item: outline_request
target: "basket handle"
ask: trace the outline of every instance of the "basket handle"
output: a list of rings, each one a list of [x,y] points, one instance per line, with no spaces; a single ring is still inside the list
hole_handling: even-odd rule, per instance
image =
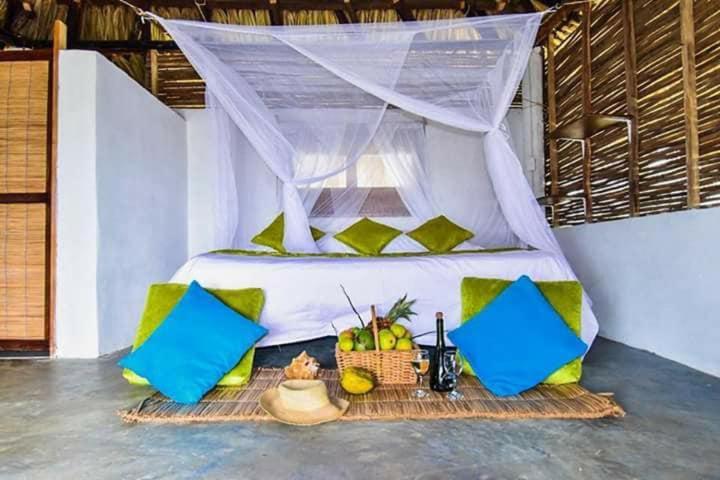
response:
[[[371,322],[372,330],[374,338],[375,345],[375,349],[378,353],[380,351],[377,322],[376,308],[375,305],[371,305],[370,309],[371,311]]]

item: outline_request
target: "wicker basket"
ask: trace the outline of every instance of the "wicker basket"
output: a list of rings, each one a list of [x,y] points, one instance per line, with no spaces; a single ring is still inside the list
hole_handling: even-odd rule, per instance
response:
[[[381,351],[379,345],[375,307],[371,305],[371,322],[375,344],[375,350],[362,352],[354,351],[344,352],[339,349],[340,345],[336,344],[335,353],[338,369],[341,374],[347,367],[360,367],[372,372],[378,384],[411,384],[416,383],[416,375],[411,364],[418,351],[417,346],[411,351],[399,351],[395,350]]]

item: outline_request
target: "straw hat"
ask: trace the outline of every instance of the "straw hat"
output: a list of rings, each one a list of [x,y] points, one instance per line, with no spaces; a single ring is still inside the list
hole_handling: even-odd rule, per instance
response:
[[[339,398],[329,398],[325,383],[320,380],[289,380],[282,383],[277,387],[269,389],[262,394],[259,401],[260,406],[269,414],[281,422],[294,425],[314,425],[336,420],[345,413],[349,405],[349,401]]]

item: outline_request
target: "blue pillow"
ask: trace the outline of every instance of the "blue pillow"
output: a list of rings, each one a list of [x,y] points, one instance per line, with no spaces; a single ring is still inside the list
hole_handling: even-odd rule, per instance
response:
[[[154,387],[166,396],[179,403],[195,403],[221,379],[261,337],[267,333],[267,329],[256,324],[230,308],[193,281],[184,295],[163,322],[141,346],[120,361],[120,365],[147,379]]]
[[[537,385],[559,368],[586,352],[587,347],[568,326],[548,302],[530,278],[522,276],[504,290],[488,305],[460,327],[448,333],[448,337],[462,352],[485,387],[497,396],[514,395]]]

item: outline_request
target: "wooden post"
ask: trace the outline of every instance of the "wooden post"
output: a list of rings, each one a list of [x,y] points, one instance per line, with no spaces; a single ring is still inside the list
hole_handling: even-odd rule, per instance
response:
[[[271,25],[276,26],[284,25],[282,12],[279,7],[276,0],[268,0],[269,6],[269,10]]]
[[[557,126],[556,82],[556,72],[553,34],[549,32],[546,46],[547,66],[547,78],[548,129],[551,133]],[[551,202],[559,196],[559,170],[557,140],[550,137],[549,144],[550,198]],[[552,226],[559,226],[559,219],[556,208],[552,208]]]
[[[67,35],[66,33],[67,41],[67,48],[72,48],[72,45],[79,40],[82,10],[80,0],[70,0],[68,3],[68,11],[66,19]]]
[[[582,72],[581,70],[582,89],[583,115],[587,115],[592,114],[592,102],[591,79],[592,72],[591,65],[591,10],[592,6],[588,3],[583,6],[582,41]],[[592,147],[590,138],[584,138],[582,167],[583,179],[583,188],[586,204],[585,221],[591,224],[593,215],[591,176],[591,169]]]
[[[636,34],[635,29],[634,6],[634,0],[623,0],[624,55],[627,112],[630,119],[630,132],[628,140],[629,157],[628,168],[629,194],[629,210],[630,216],[637,216],[639,212],[639,145],[638,122],[638,105]]]
[[[414,21],[416,20],[413,13],[411,8],[406,5],[404,0],[392,0],[395,9],[399,17],[403,21]]]
[[[148,53],[149,73],[148,85],[152,94],[157,97],[159,91],[158,78],[158,51],[154,49],[150,49]]]
[[[684,102],[686,162],[687,168],[687,208],[696,208],[700,205],[699,174],[698,166],[699,160],[699,145],[696,76],[695,53],[695,32],[694,23],[693,0],[679,0],[682,55]]]
[[[55,20],[53,28],[53,48],[51,68],[50,100],[49,104],[51,109],[50,120],[50,160],[48,166],[47,190],[49,199],[46,212],[48,225],[46,270],[48,319],[47,332],[49,355],[54,357],[56,348],[55,318],[56,293],[55,288],[55,270],[57,254],[56,235],[56,199],[57,183],[56,179],[58,134],[58,103],[59,81],[59,65],[60,51],[67,48],[67,27],[61,20]]]
[[[141,42],[148,42],[152,41],[152,22],[148,21],[140,22],[140,29],[139,36]],[[139,0],[138,5],[140,9],[147,11],[151,11],[151,4],[149,0]]]
[[[343,10],[344,15],[350,23],[359,23],[358,17],[351,3],[351,0],[344,0],[345,7]]]

